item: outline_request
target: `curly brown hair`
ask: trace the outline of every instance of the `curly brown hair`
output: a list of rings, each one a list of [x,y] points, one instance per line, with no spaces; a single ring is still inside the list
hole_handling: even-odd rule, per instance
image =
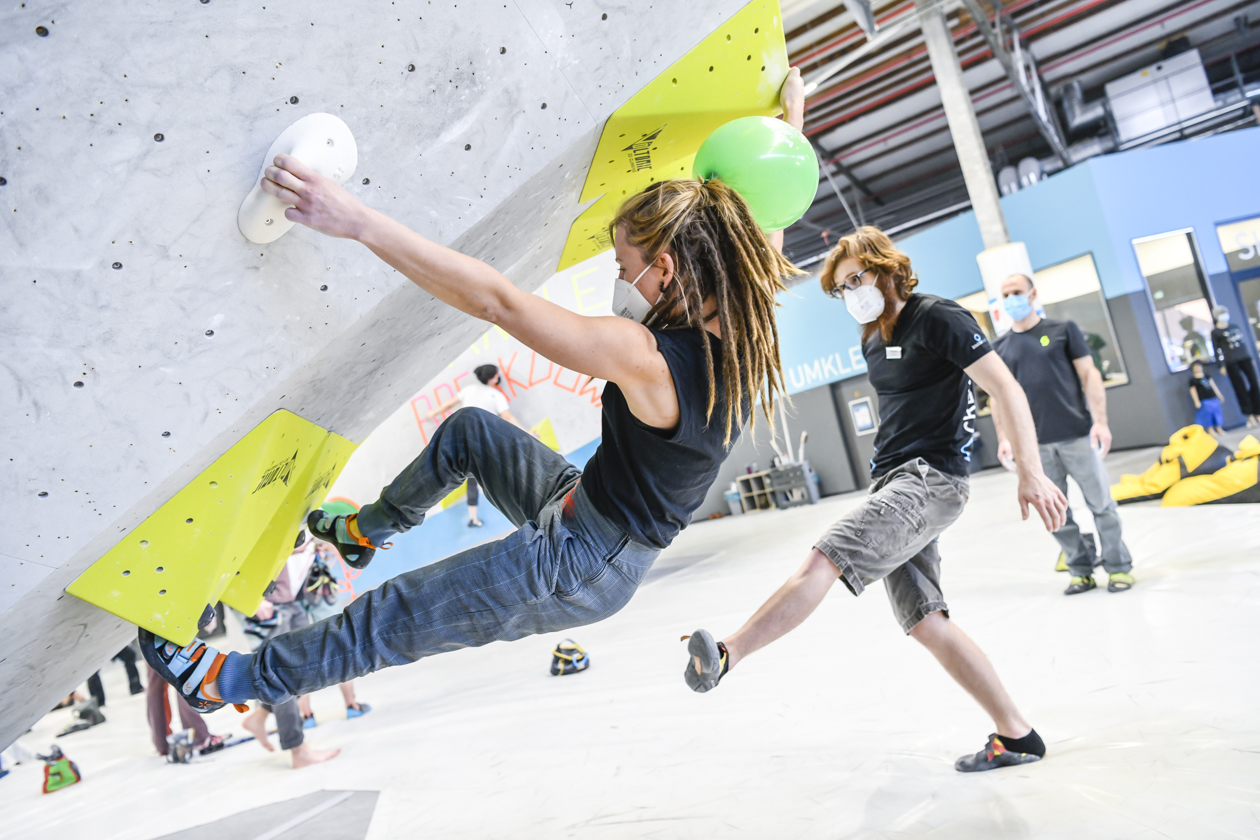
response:
[[[897,317],[894,300],[907,301],[919,281],[911,267],[910,258],[898,249],[885,233],[873,226],[863,226],[853,233],[841,238],[825,260],[819,279],[823,290],[829,293],[840,286],[835,275],[838,264],[848,258],[853,257],[866,269],[873,269],[876,275],[875,285],[883,293],[886,303],[885,310],[876,320],[863,326],[862,339],[863,343],[878,329],[885,342],[890,341]]]

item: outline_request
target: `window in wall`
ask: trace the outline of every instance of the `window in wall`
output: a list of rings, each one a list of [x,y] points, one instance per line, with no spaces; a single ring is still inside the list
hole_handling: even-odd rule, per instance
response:
[[[1247,319],[1250,324],[1258,347],[1260,347],[1260,216],[1249,219],[1218,225],[1217,232],[1219,241],[1226,258],[1229,269],[1235,280],[1246,311]]]
[[[1086,254],[1081,256],[1034,271],[1034,284],[1037,290],[1037,299],[1050,319],[1075,321],[1083,333],[1094,363],[1108,387],[1128,383],[1128,377],[1092,255]]]
[[[1211,301],[1192,229],[1179,231],[1132,240],[1140,270],[1146,282],[1167,366],[1173,372],[1186,370],[1195,359],[1212,359],[1213,351],[1209,336],[1212,328]]]

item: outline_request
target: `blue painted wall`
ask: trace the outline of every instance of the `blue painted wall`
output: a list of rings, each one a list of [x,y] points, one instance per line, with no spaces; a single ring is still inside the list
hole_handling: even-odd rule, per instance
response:
[[[1001,200],[1011,238],[1025,243],[1035,270],[1088,253],[1093,255],[1105,295],[1108,299],[1146,291],[1130,240],[1193,226],[1209,275],[1226,271],[1225,259],[1215,235],[1215,223],[1260,213],[1260,191],[1253,164],[1260,161],[1260,128],[1251,128],[1209,138],[1094,158]],[[855,355],[860,363],[858,327],[841,302],[828,299],[813,280],[780,296],[779,328],[790,394],[862,373],[865,366],[851,364]],[[909,255],[920,280],[919,290],[951,299],[982,290],[982,283],[975,257],[984,248],[973,213],[968,212],[896,243]]]

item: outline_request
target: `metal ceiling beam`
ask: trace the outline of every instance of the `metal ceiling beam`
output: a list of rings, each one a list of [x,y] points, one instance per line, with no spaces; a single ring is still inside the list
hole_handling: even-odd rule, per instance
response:
[[[1072,161],[1063,138],[1053,107],[1043,94],[1034,68],[1030,66],[1031,55],[1019,57],[1019,63],[1005,48],[1000,30],[991,25],[989,17],[977,0],[962,0],[963,5],[971,16],[994,56],[1002,66],[1011,82],[1026,104],[1039,131],[1065,167],[1071,166]],[[1019,49],[1018,35],[1014,34],[1014,45]]]

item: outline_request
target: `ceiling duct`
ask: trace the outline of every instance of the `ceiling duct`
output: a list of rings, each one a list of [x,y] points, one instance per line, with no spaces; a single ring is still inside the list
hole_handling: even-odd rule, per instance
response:
[[[1073,133],[1106,120],[1106,106],[1104,97],[1086,102],[1084,98],[1081,81],[1077,79],[1072,81],[1064,90],[1062,96],[1062,104],[1068,132]]]

